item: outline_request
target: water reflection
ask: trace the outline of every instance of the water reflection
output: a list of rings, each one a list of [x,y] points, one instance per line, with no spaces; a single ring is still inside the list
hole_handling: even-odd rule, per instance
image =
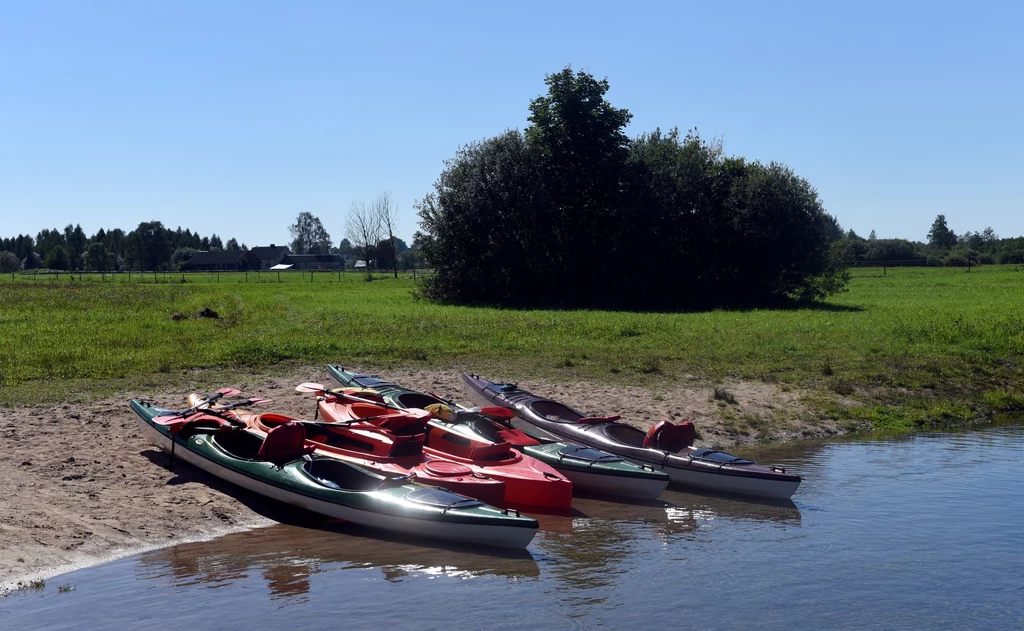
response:
[[[222,631],[293,626],[321,628],[343,616],[348,628],[429,629],[475,628],[497,631],[525,628],[645,628],[682,618],[685,627],[747,628],[754,619],[760,631],[794,629],[931,628],[1022,629],[1024,541],[1020,527],[1020,490],[1024,485],[1024,426],[1007,427],[751,451],[756,459],[791,466],[806,477],[793,502],[770,503],[670,490],[659,501],[634,504],[579,498],[569,516],[539,516],[543,527],[526,555],[493,556],[484,551],[387,540],[347,527],[281,526],[185,545],[71,573],[33,594],[0,600],[0,629],[163,629],[170,618],[180,628],[216,627]],[[67,583],[78,588],[62,594],[56,586]]]
[[[463,548],[458,546],[427,546],[387,539],[351,526],[322,529],[277,525],[248,532],[230,534],[212,541],[185,544],[144,554],[139,559],[140,578],[169,580],[177,588],[196,586],[215,588],[231,586],[257,574],[265,581],[272,598],[290,598],[302,603],[309,591],[311,577],[316,574],[338,570],[379,568],[386,581],[398,582],[410,576],[449,576],[468,578],[485,575],[500,576],[514,581],[539,576],[539,568],[528,551],[493,551]]]

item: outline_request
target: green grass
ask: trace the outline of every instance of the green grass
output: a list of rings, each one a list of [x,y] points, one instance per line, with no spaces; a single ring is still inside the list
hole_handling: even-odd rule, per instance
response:
[[[809,406],[823,414],[886,429],[941,425],[966,420],[996,409],[1024,409],[1022,356],[1024,352],[1024,273],[1011,267],[988,266],[974,269],[914,268],[857,271],[849,291],[816,308],[668,313],[500,309],[442,306],[415,299],[412,279],[361,281],[355,276],[285,274],[276,283],[276,275],[230,274],[191,276],[182,284],[179,275],[135,277],[133,282],[90,279],[35,280],[22,276],[0,278],[0,404],[26,403],[47,396],[70,399],[180,382],[194,369],[210,369],[212,375],[281,370],[293,365],[336,361],[375,366],[465,367],[509,378],[528,376],[651,384],[682,378],[759,380],[807,389]],[[836,405],[837,398],[856,392],[862,405]],[[218,312],[220,320],[194,318],[205,306]],[[172,322],[174,312],[191,317]]]

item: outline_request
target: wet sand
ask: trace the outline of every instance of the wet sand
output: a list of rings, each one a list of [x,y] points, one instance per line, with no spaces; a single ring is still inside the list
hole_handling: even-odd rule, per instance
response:
[[[168,456],[148,443],[126,401],[129,396],[83,404],[0,409],[0,562],[0,589],[8,589],[34,579],[47,578],[78,568],[154,548],[216,537],[231,532],[273,524],[282,509],[180,462],[170,469]],[[644,429],[661,419],[691,419],[697,425],[701,444],[724,449],[742,443],[788,440],[838,434],[833,423],[807,421],[795,392],[783,392],[767,384],[729,383],[728,390],[736,396],[740,413],[787,419],[764,424],[756,433],[738,433],[722,420],[710,386],[690,384],[649,390],[641,387],[521,381],[521,387],[592,413],[620,413],[623,420]],[[211,384],[211,389],[230,385],[242,389],[244,396],[259,396],[274,399],[263,408],[309,419],[315,403],[310,395],[293,392],[295,384],[312,380],[330,384],[326,371],[319,367],[296,371],[294,377],[230,384]],[[408,387],[470,401],[457,371],[394,370],[374,373]],[[182,409],[189,390],[143,397],[169,409]]]

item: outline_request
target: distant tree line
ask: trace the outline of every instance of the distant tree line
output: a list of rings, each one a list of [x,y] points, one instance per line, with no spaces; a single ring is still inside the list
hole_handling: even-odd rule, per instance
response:
[[[834,247],[841,251],[843,258],[852,263],[885,263],[905,265],[953,266],[962,267],[985,264],[1024,264],[1024,237],[1001,239],[990,226],[979,232],[968,231],[959,235],[949,227],[945,215],[939,213],[927,233],[927,241],[912,241],[904,239],[877,238],[873,229],[867,238],[857,235],[852,229],[845,233],[836,225],[841,236],[835,240]]]
[[[431,192],[418,205],[423,258],[436,272],[424,282],[425,295],[444,302],[659,308],[685,308],[769,303],[781,298],[818,299],[842,289],[847,279],[843,259],[831,248],[830,230],[839,224],[825,212],[814,188],[785,165],[726,156],[720,143],[704,140],[698,134],[656,130],[631,139],[623,132],[632,114],[605,101],[608,82],[567,68],[546,78],[548,93],[530,102],[530,126],[462,147],[447,164]]]
[[[44,268],[55,270],[119,271],[124,270],[151,271],[177,269],[177,263],[188,261],[196,251],[245,249],[245,245],[232,238],[225,244],[217,234],[206,237],[179,227],[175,230],[168,229],[159,221],[141,222],[136,229],[126,233],[121,229],[99,230],[92,236],[86,236],[80,225],[68,225],[63,231],[43,229],[34,237],[27,235],[0,239],[0,271],[6,272]]]
[[[68,225],[63,231],[56,229],[43,229],[35,236],[21,235],[11,238],[0,238],[0,272],[9,273],[24,270],[43,269],[67,271],[173,271],[181,269],[199,251],[239,251],[248,249],[247,245],[232,237],[225,242],[216,234],[207,237],[186,228],[168,229],[160,221],[149,221],[126,233],[122,229],[100,230],[88,237],[79,225]],[[295,224],[289,227],[293,237],[289,250],[295,254],[340,254],[351,266],[359,255],[370,255],[371,263],[382,269],[410,269],[416,265],[416,254],[404,241],[393,234],[394,220],[392,216],[390,232],[373,233],[374,241],[360,252],[346,237],[336,247],[332,246],[330,237],[318,218],[307,212],[299,214]]]

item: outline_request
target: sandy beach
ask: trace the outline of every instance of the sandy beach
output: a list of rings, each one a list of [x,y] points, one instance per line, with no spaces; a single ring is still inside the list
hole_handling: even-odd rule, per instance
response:
[[[181,409],[190,390],[152,395],[136,394],[83,404],[0,409],[0,563],[0,588],[10,589],[34,579],[45,579],[71,570],[149,549],[202,539],[274,523],[269,515],[280,514],[280,505],[269,510],[258,498],[181,462],[169,469],[169,458],[146,441],[126,400],[132,397],[144,398],[169,409]],[[738,402],[730,404],[736,413],[774,420],[740,432],[723,420],[711,386],[694,382],[648,389],[642,387],[520,381],[523,388],[560,400],[587,412],[621,413],[623,420],[644,429],[660,419],[692,419],[700,432],[698,444],[725,449],[743,443],[791,440],[839,434],[834,423],[811,421],[800,406],[798,393],[759,383],[726,384]],[[308,380],[330,383],[322,367],[297,370],[292,377],[254,378],[244,383],[210,384],[210,390],[226,386],[238,387],[246,395],[272,398],[264,409],[310,419],[315,405],[311,395],[294,392],[294,385]],[[373,373],[414,389],[431,391],[470,402],[457,371],[394,370]]]

